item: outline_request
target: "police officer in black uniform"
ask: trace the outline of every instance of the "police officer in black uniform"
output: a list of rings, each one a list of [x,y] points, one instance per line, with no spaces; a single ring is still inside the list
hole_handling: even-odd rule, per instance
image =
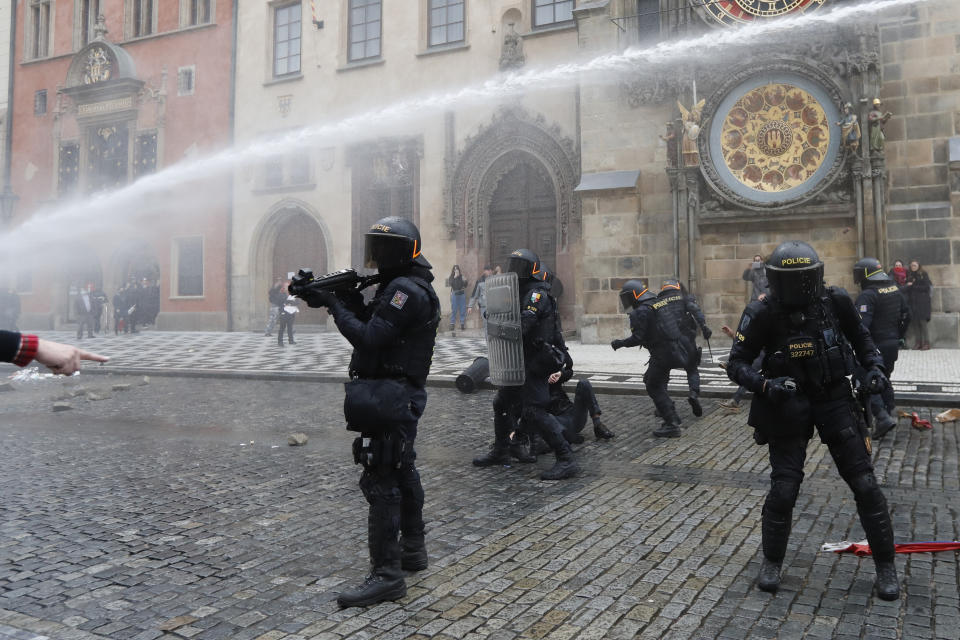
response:
[[[792,511],[802,482],[806,450],[815,426],[837,465],[838,471],[854,493],[860,519],[870,545],[877,569],[877,593],[881,599],[894,600],[900,596],[894,557],[894,537],[886,500],[876,481],[865,435],[866,429],[847,378],[860,366],[865,370],[863,381],[875,393],[889,384],[882,370],[883,361],[849,297],[841,290],[823,287],[823,265],[813,248],[804,242],[792,241],[781,244],[769,257],[766,268],[771,296],[748,304],[739,322],[727,369],[730,379],[754,393],[748,424],[754,427],[756,442],[769,445],[772,484],[762,511],[762,561],[757,587],[772,592],[777,590],[791,526]],[[767,354],[759,373],[750,366],[762,348]]]
[[[382,279],[371,301],[365,304],[359,292],[308,292],[301,295],[311,307],[326,306],[343,336],[354,346],[344,410],[349,429],[362,433],[354,443],[354,461],[365,466],[359,484],[368,503],[368,542],[372,569],[362,585],[339,594],[338,602],[342,607],[361,606],[402,598],[406,592],[403,570],[418,571],[427,568],[423,515],[424,493],[415,463],[414,441],[427,398],[425,383],[429,372],[440,315],[440,304],[432,285],[431,264],[422,256],[419,230],[412,222],[398,217],[386,217],[375,223],[365,235],[367,268],[377,268]]]
[[[562,350],[555,345],[556,333],[556,304],[549,292],[538,256],[528,249],[518,249],[511,254],[506,270],[518,275],[525,376],[523,387],[500,387],[494,397],[494,418],[495,440],[488,453],[473,460],[473,465],[481,467],[510,464],[510,435],[515,423],[512,412],[520,405],[523,423],[536,432],[554,452],[556,461],[552,468],[540,474],[543,480],[557,480],[572,477],[581,471],[569,444],[563,435],[563,429],[554,416],[547,411],[550,400],[548,377],[561,369],[563,359]]]
[[[657,437],[680,437],[681,431],[675,407],[669,396],[667,388],[670,370],[674,368],[681,368],[687,360],[677,355],[675,344],[664,338],[658,320],[655,305],[660,304],[663,308],[667,303],[662,301],[639,280],[628,280],[623,286],[619,295],[624,310],[628,312],[631,331],[631,336],[625,339],[612,340],[611,345],[614,350],[625,347],[644,346],[651,354],[643,379],[647,393],[655,404],[657,413],[665,422],[652,433]]]
[[[705,317],[694,296],[686,291],[685,287],[676,279],[670,279],[662,283],[660,296],[669,301],[667,308],[672,316],[679,312],[680,320],[680,333],[688,358],[684,367],[688,384],[688,401],[695,416],[700,417],[703,413],[702,407],[699,400],[700,386],[699,366],[702,360],[702,348],[696,345],[696,335],[699,328],[705,340],[710,340],[712,332],[706,323]],[[676,300],[675,290],[680,292],[681,300]]]
[[[862,290],[855,302],[864,326],[868,329],[882,357],[884,370],[888,378],[892,375],[900,347],[904,342],[910,319],[909,306],[904,296],[876,258],[866,256],[855,264],[853,270],[854,281]],[[897,421],[892,416],[895,409],[893,385],[888,385],[881,394],[872,395],[870,400],[871,412],[875,420],[873,436],[877,441],[897,425]]]
[[[581,434],[589,417],[593,424],[594,437],[598,440],[614,439],[615,435],[604,425],[601,418],[602,411],[599,405],[596,394],[590,382],[584,378],[578,381],[572,402],[562,385],[573,377],[573,360],[566,351],[563,368],[548,379],[550,383],[550,398],[548,412],[554,416],[562,426],[564,435],[568,442],[575,444],[583,443],[584,439]]]

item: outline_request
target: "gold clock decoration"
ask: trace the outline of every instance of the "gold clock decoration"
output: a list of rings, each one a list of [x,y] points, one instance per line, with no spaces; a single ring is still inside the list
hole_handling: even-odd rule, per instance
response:
[[[788,83],[774,83],[752,89],[739,98],[726,114],[718,114],[723,120],[720,140],[723,161],[736,180],[751,189],[762,192],[779,192],[789,190],[806,182],[821,166],[826,158],[830,141],[830,127],[823,107],[813,95],[803,89]]]

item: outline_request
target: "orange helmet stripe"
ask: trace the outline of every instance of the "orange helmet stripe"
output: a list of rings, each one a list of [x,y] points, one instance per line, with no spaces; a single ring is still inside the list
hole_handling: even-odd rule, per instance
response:
[[[646,288],[638,294],[636,291],[633,291],[633,296],[634,294],[635,299],[639,300],[640,297],[646,293],[647,293],[648,289]]]
[[[418,242],[415,238],[413,252],[412,258],[416,258],[420,256],[421,252],[418,247]]]

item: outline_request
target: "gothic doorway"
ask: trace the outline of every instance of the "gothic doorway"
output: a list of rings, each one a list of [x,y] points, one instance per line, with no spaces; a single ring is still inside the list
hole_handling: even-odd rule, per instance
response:
[[[517,248],[528,248],[537,253],[543,263],[553,270],[557,268],[556,253],[557,225],[556,196],[553,184],[542,167],[532,159],[521,162],[502,176],[492,196],[489,207],[490,242],[489,249],[490,264],[505,267],[510,253]]]
[[[326,245],[321,227],[311,216],[299,209],[292,209],[278,224],[272,252],[272,276],[268,286],[272,286],[274,277],[288,278],[290,273],[294,273],[301,268],[311,268],[317,276],[328,272]],[[325,324],[327,315],[323,309],[312,309],[303,304],[295,324],[309,324],[314,325]],[[259,294],[266,300],[266,290]]]

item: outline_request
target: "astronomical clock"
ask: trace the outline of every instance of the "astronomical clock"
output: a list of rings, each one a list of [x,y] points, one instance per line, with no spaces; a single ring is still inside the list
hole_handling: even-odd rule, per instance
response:
[[[821,85],[802,75],[779,71],[757,74],[731,88],[717,105],[708,124],[707,139],[700,142],[707,145],[706,154],[711,170],[706,173],[707,180],[716,188],[741,203],[760,207],[779,206],[804,199],[815,190],[835,167],[840,151],[840,137],[836,123],[841,118],[835,101]]]
[[[760,19],[810,11],[820,8],[826,0],[715,0],[703,4],[703,9],[711,16],[722,24],[731,25],[749,22]]]

